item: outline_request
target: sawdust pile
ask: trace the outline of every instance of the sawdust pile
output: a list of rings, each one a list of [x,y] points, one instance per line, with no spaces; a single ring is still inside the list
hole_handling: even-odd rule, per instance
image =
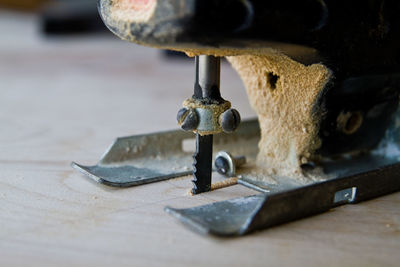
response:
[[[323,112],[319,104],[320,97],[332,75],[330,70],[322,64],[315,64],[308,66],[303,65],[276,51],[271,50],[267,53],[256,55],[247,55],[228,57],[233,67],[239,74],[245,86],[252,106],[258,115],[261,131],[261,139],[259,145],[258,166],[264,166],[271,175],[279,175],[301,177],[303,176],[301,165],[314,160],[315,151],[322,145],[318,135],[318,131]]]

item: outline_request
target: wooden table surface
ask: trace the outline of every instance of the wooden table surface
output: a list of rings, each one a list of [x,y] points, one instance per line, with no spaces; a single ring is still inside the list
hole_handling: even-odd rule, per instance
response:
[[[163,211],[164,206],[189,207],[251,194],[251,190],[236,186],[193,197],[185,195],[191,186],[189,177],[124,189],[115,189],[95,184],[70,167],[70,161],[94,165],[115,137],[177,128],[174,118],[183,100],[191,95],[194,69],[191,61],[166,61],[161,59],[159,51],[126,43],[107,35],[48,38],[38,34],[37,20],[34,16],[0,12],[0,262],[0,266],[27,265],[51,266],[90,265],[187,266],[191,265],[256,266],[283,266],[290,265],[323,266],[400,266],[400,192],[356,205],[343,206],[323,214],[238,238],[222,239],[201,236],[188,230]],[[227,64],[222,65],[222,95],[233,103],[245,118],[254,116],[239,78]]]

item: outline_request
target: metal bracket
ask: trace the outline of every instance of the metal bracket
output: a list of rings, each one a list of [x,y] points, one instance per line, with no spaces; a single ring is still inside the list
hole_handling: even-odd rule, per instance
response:
[[[219,236],[229,236],[242,235],[252,231],[269,227],[313,215],[327,211],[332,208],[349,203],[356,203],[400,190],[400,164],[384,166],[372,171],[363,172],[355,175],[329,180],[325,182],[317,183],[302,187],[272,194],[266,193],[242,198],[238,198],[187,209],[177,209],[166,207],[166,211],[178,219],[185,225],[202,234],[211,234]]]
[[[257,145],[260,138],[259,126],[256,120],[244,121],[234,134],[221,134],[215,136],[214,147],[215,155],[219,151],[224,150],[236,155],[245,155],[247,160],[246,166],[237,170],[238,183],[261,192],[261,194],[219,202],[207,205],[185,209],[175,209],[167,206],[166,211],[178,219],[185,225],[199,232],[222,236],[242,235],[258,229],[264,228],[323,212],[340,205],[358,202],[400,190],[400,160],[399,155],[391,155],[381,148],[382,152],[376,151],[366,155],[353,158],[344,158],[339,161],[328,161],[323,164],[324,172],[331,178],[322,182],[310,180],[305,182],[296,181],[287,177],[277,177],[274,183],[259,182],[254,179],[254,175],[263,175],[262,171],[257,169],[254,163],[258,150]],[[73,162],[73,167],[99,182],[110,186],[125,187],[139,185],[191,174],[192,151],[185,151],[183,147],[186,139],[194,141],[194,134],[178,130],[166,132],[120,138],[116,140],[97,165],[93,166],[83,166]],[[393,141],[393,136],[396,131],[389,129],[386,137],[382,144]]]
[[[184,146],[186,141],[194,141],[195,135],[190,132],[185,132],[180,130],[117,138],[116,140],[95,166],[86,166],[73,162],[71,166],[97,182],[110,186],[119,187],[127,187],[160,181],[182,176],[188,175],[192,173],[192,157],[193,151],[185,151]],[[214,137],[214,151],[217,151],[229,148],[232,153],[244,154],[250,158],[255,158],[258,151],[257,145],[260,137],[258,122],[255,120],[250,120],[242,123],[238,130],[232,134],[222,133]]]

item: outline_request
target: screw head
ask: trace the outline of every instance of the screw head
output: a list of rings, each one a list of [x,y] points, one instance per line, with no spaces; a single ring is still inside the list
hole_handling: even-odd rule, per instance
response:
[[[218,173],[220,173],[222,175],[227,175],[227,174],[230,170],[230,166],[228,160],[225,158],[221,156],[220,156],[216,158],[214,163]]]
[[[236,130],[238,127],[241,121],[240,113],[235,109],[229,109],[220,115],[220,125],[224,132],[229,133],[230,133]]]
[[[220,174],[228,177],[232,177],[236,175],[236,169],[246,163],[246,157],[244,156],[233,157],[229,152],[223,151],[219,151],[216,156],[214,163],[218,173],[220,173]]]
[[[183,108],[178,111],[177,118],[178,123],[184,131],[191,131],[196,129],[199,123],[199,119],[197,114],[195,110],[191,109]]]

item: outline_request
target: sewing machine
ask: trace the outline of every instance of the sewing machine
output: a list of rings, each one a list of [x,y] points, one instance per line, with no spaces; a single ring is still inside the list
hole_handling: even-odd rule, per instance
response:
[[[84,166],[74,163],[74,167],[99,182],[110,186],[123,187],[134,186],[193,174],[193,195],[236,183],[257,190],[259,194],[187,209],[166,208],[167,212],[197,231],[219,235],[241,235],[248,232],[323,212],[341,204],[354,203],[398,191],[400,187],[399,117],[398,112],[400,81],[399,67],[400,23],[396,18],[400,5],[394,1],[335,1],[309,0],[305,1],[209,0],[117,1],[99,0],[99,10],[104,22],[111,31],[123,39],[143,45],[186,52],[195,58],[194,91],[178,111],[177,120],[182,130],[118,138],[96,166]],[[220,59],[225,55],[244,80],[260,119],[241,122],[240,114],[224,97],[220,90]],[[196,150],[193,157],[182,149],[182,144],[196,136]],[[228,177],[227,183],[216,186],[212,184],[213,169]],[[279,120],[262,111],[267,102],[279,116]],[[273,163],[269,149],[277,155],[281,149],[289,151]],[[291,98],[290,102],[273,102],[278,98]],[[285,147],[287,140],[294,140],[295,145]],[[286,143],[281,140],[283,133],[287,133]],[[280,92],[287,88],[296,88],[291,91]],[[273,134],[274,124],[278,134]]]

